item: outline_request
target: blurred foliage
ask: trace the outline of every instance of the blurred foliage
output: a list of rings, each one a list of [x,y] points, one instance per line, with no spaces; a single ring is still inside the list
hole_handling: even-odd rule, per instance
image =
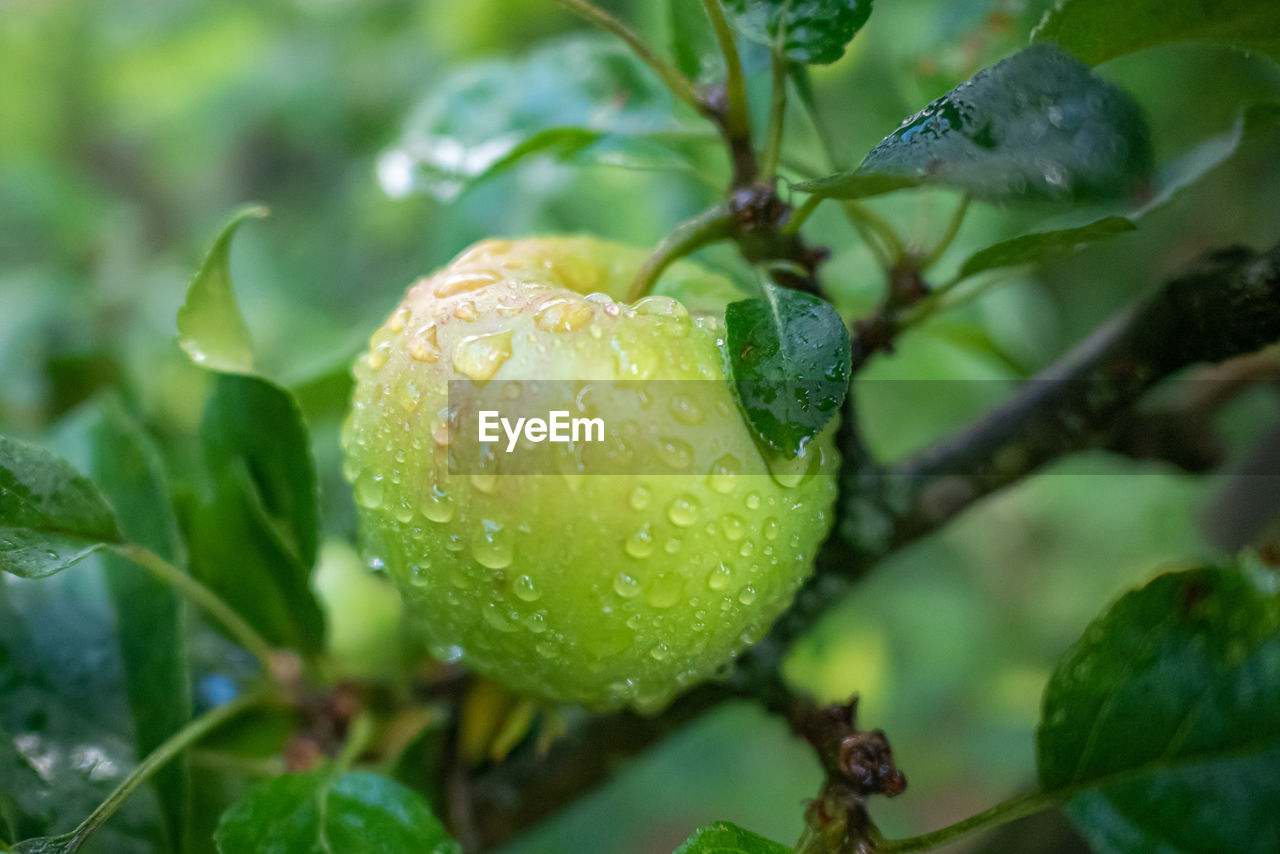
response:
[[[507,0],[181,0],[8,0],[0,5],[0,346],[0,433],[37,437],[114,384],[157,434],[172,459],[199,459],[200,414],[211,383],[177,348],[174,318],[191,272],[229,212],[250,201],[267,204],[273,216],[245,226],[230,255],[261,373],[296,390],[315,436],[326,538],[352,539],[350,499],[339,472],[337,431],[346,402],[345,365],[409,283],[483,236],[583,230],[645,246],[712,200],[713,187],[684,169],[662,173],[534,158],[444,203],[384,192],[376,168],[434,82],[460,61],[524,56],[543,38],[579,31],[580,24],[550,4]],[[876,812],[890,836],[932,828],[975,812],[1035,780],[1033,731],[1051,666],[1101,606],[1173,560],[1219,559],[1214,500],[1224,484],[1098,456],[1021,485],[883,565],[795,651],[789,672],[826,699],[860,691],[865,724],[887,727],[912,789]],[[1234,156],[1126,233],[1035,270],[996,271],[1001,285],[965,307],[938,315],[903,338],[898,353],[876,361],[859,382],[868,439],[886,457],[907,453],[979,413],[1130,299],[1204,250],[1233,243],[1272,244],[1280,232],[1280,133],[1271,125],[1244,139]],[[810,752],[755,710],[731,706],[698,723],[629,767],[613,782],[510,849],[513,853],[671,851],[697,825],[725,818],[774,839],[794,839],[820,776]],[[925,0],[880,4],[841,61],[812,69],[816,93],[846,169],[929,100],[1025,44],[1046,0]],[[115,654],[114,646],[94,641],[110,610],[97,566],[42,585],[5,579],[0,591],[0,633],[0,655],[35,666],[50,659],[51,727],[81,728],[107,759],[87,766],[82,755],[50,755],[52,774],[75,783],[65,809],[85,811],[130,760],[119,662],[102,660],[90,676],[57,660],[70,638]],[[1243,107],[1280,98],[1280,69],[1265,58],[1205,45],[1172,45],[1122,56],[1099,67],[1100,75],[1130,92],[1149,117],[1157,169],[1232,127]],[[814,238],[834,251],[823,272],[833,300],[847,318],[868,310],[883,286],[875,260],[835,211],[822,208],[811,221]],[[957,197],[946,190],[919,190],[869,203],[915,242],[927,247],[941,234]],[[1022,212],[975,205],[939,270],[943,279],[977,250],[1025,230]],[[1276,422],[1276,408],[1245,401],[1227,414],[1233,442],[1245,449]],[[93,850],[130,851],[129,833],[159,819],[144,792]],[[662,45],[670,24],[664,3],[608,3]],[[796,113],[789,129],[794,161],[822,163],[812,127]],[[26,724],[9,720],[35,700],[5,695],[0,730]],[[767,73],[750,84],[757,121],[767,113]],[[221,770],[197,767],[196,788],[219,792]],[[728,251],[707,251],[708,263],[741,273]],[[36,827],[51,818],[22,803],[14,814]],[[197,704],[215,702],[218,681],[197,683]],[[694,161],[722,180],[725,163]],[[179,490],[197,488],[176,470]]]

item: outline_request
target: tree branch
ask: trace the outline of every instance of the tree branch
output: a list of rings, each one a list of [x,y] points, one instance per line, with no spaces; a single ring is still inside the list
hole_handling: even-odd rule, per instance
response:
[[[552,813],[606,778],[617,764],[726,700],[751,697],[776,713],[786,713],[795,702],[779,672],[785,650],[878,559],[939,528],[984,497],[1035,472],[1045,464],[1078,451],[1110,447],[1134,407],[1153,386],[1183,368],[1202,362],[1216,362],[1260,349],[1280,339],[1280,245],[1263,255],[1238,247],[1209,254],[1105,326],[980,421],[898,465],[884,470],[872,463],[859,442],[852,409],[847,413],[840,439],[847,466],[842,476],[839,532],[819,556],[817,570],[764,640],[747,650],[726,682],[702,685],[685,694],[660,716],[645,718],[628,711],[592,718],[540,759],[527,750],[473,777],[470,793],[483,849],[491,848]]]

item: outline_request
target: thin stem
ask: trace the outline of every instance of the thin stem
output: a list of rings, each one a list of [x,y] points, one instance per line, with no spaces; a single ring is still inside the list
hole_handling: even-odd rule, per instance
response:
[[[362,711],[354,719],[349,727],[345,743],[335,761],[333,775],[339,776],[347,772],[365,751],[372,739],[374,732],[373,719],[369,711]]]
[[[965,193],[950,219],[943,235],[935,246],[920,258],[919,265],[920,270],[927,269],[939,260],[953,242],[959,231],[969,208],[971,200],[969,195]]]
[[[765,147],[761,159],[760,173],[765,180],[772,180],[776,173],[780,157],[784,131],[787,94],[787,69],[789,62],[780,49],[775,48],[772,57],[771,107]]]
[[[640,37],[637,33],[620,20],[587,0],[554,0],[560,5],[602,28],[625,42],[635,54],[655,72],[675,95],[701,114],[705,114],[706,108],[692,82],[672,63],[658,55]]]
[[[704,246],[730,236],[732,228],[732,219],[726,205],[722,203],[714,206],[679,225],[663,239],[644,265],[626,294],[625,301],[631,303],[648,294],[663,271],[674,261]]]
[[[789,69],[790,75],[794,83],[802,105],[814,129],[827,160],[828,170],[833,171],[843,171],[845,167],[843,158],[839,154],[828,125],[821,115],[818,109],[810,75],[807,66],[800,63],[792,63]]]
[[[720,0],[703,0],[703,6],[710,20],[726,64],[726,87],[727,109],[725,120],[726,129],[731,138],[750,141],[750,125],[743,69],[732,30],[725,16]]]
[[[242,618],[237,612],[215,593],[175,566],[144,547],[132,542],[112,547],[118,554],[150,572],[161,581],[171,586],[222,623],[234,638],[257,658],[266,672],[271,673],[273,669],[274,650],[272,645]]]
[[[67,841],[63,849],[64,854],[74,854],[116,811],[129,796],[163,766],[190,745],[198,741],[209,732],[249,708],[266,699],[267,693],[246,693],[192,720],[148,755],[137,767],[76,829],[64,837]]]
[[[842,206],[848,219],[856,226],[863,226],[878,236],[882,242],[888,266],[893,266],[903,255],[904,247],[893,226],[887,221],[870,209],[854,201],[844,201]]]
[[[818,195],[811,195],[800,207],[796,209],[783,229],[783,234],[789,234],[797,232],[825,198]]]
[[[1043,792],[1033,792],[1007,800],[989,809],[949,826],[930,833],[898,840],[887,840],[876,847],[877,854],[905,854],[909,852],[929,851],[976,831],[993,828],[1044,809],[1052,805],[1056,800]]]

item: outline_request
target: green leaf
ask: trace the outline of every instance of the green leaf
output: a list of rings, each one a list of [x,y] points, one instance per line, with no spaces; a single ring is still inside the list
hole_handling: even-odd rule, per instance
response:
[[[766,284],[763,297],[733,302],[726,309],[727,337],[730,361],[739,402],[755,432],[770,446],[791,457],[802,453],[808,440],[817,435],[841,406],[847,392],[852,347],[847,329],[833,306],[810,294]]]
[[[185,611],[180,597],[167,585],[120,556],[107,555],[105,579],[118,624],[126,629],[118,633],[126,690],[134,722],[136,759],[142,759],[190,720],[191,705],[186,652]],[[113,399],[103,406],[89,432],[93,473],[97,483],[119,513],[121,526],[128,538],[178,566],[185,564],[185,556],[159,453],[148,435]],[[150,782],[162,809],[172,849],[181,851],[188,817],[189,777],[184,756],[160,769]]]
[[[231,284],[229,265],[230,246],[235,232],[247,218],[267,216],[268,210],[260,206],[250,206],[236,213],[225,227],[209,251],[200,269],[187,288],[185,303],[178,309],[177,320],[180,346],[196,364],[215,370],[234,372],[248,372],[252,370],[253,360],[252,344],[247,326],[237,304]]]
[[[202,427],[206,466],[212,480],[207,493],[188,508],[187,525],[193,575],[215,591],[271,642],[314,653],[321,647],[322,619],[309,583],[317,552],[318,506],[316,475],[309,434],[297,403],[287,391],[255,375],[218,374]]]
[[[47,823],[39,796],[42,786],[41,778],[28,759],[16,750],[13,735],[4,728],[0,726],[0,839],[12,841],[39,834],[43,831]]]
[[[725,0],[726,9],[733,14],[737,26],[748,39],[773,46],[781,33],[783,40],[782,49],[785,56],[792,61],[810,64],[826,64],[834,62],[842,57],[848,44],[867,21],[872,11],[872,0]]]
[[[1035,262],[1074,251],[1091,243],[1136,230],[1136,226],[1131,220],[1113,215],[1080,227],[1022,235],[987,247],[970,256],[961,267],[958,277],[965,278],[992,269]]]
[[[1274,575],[1261,577],[1234,569],[1211,568],[1163,575],[1124,597],[1091,626],[1059,665],[1047,688],[1038,739],[1040,776],[1045,791],[1063,796],[1068,813],[1098,852],[1166,852],[1237,851],[1264,854],[1280,852],[1275,816],[1280,805],[1280,606]]]
[[[91,561],[77,570],[34,581],[0,575],[0,730],[38,777],[33,781],[27,773],[7,778],[0,769],[0,788],[33,819],[26,832],[56,834],[73,830],[134,768],[133,719],[123,694],[119,630],[108,599],[98,561]],[[94,839],[93,850],[137,854],[167,851],[165,827],[151,791],[135,792]],[[32,840],[14,850],[39,850]]]
[[[391,779],[370,773],[352,772],[334,778],[326,771],[284,775],[258,784],[223,815],[214,839],[221,854],[254,854],[260,852],[278,854],[344,854],[357,851],[369,854],[457,854],[460,850],[418,794]]]
[[[115,514],[95,485],[64,460],[43,449],[0,435],[0,570],[28,578],[43,577],[67,568],[108,544],[122,542]]]
[[[978,74],[935,101],[879,143],[856,170],[796,185],[796,189],[839,198],[859,198],[922,184],[938,184],[959,188],[982,200],[999,201],[1033,197],[1060,201],[1138,196],[1149,183],[1153,156],[1147,126],[1139,108],[1127,94],[1092,74],[1085,65],[1049,45],[1033,46]]]
[[[767,839],[728,822],[718,822],[699,828],[682,844],[672,854],[790,854],[792,849],[779,843]]]
[[[1193,41],[1209,42],[1266,54],[1280,60],[1280,5],[1270,0],[1134,0],[1122,3],[1099,0],[1059,0],[1056,6],[1047,12],[1032,34],[1033,41],[1053,42],[1093,65],[1130,52],[1168,42]]]
[[[701,128],[688,126],[674,119],[674,97],[631,52],[607,39],[568,38],[545,43],[518,61],[493,60],[456,67],[432,79],[426,96],[411,115],[398,142],[379,159],[379,176],[384,189],[395,197],[422,190],[444,201],[538,153],[579,162],[611,163],[630,167],[659,168],[685,164],[681,147],[709,137]]]

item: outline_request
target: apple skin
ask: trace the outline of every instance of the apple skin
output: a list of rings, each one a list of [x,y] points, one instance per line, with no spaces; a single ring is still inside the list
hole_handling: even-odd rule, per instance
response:
[[[815,553],[830,529],[837,463],[831,423],[798,461],[768,460],[739,411],[725,374],[723,306],[742,296],[724,279],[687,262],[671,266],[648,297],[629,307],[618,302],[640,269],[645,251],[588,237],[553,236],[478,243],[430,277],[416,282],[358,360],[352,411],[343,432],[346,476],[353,482],[366,555],[387,570],[405,597],[408,614],[438,657],[460,661],[519,693],[601,709],[625,706],[655,712],[685,687],[712,676],[767,630],[811,570]],[[571,465],[559,474],[501,474],[505,459],[471,474],[450,473],[448,381],[465,379],[515,390],[528,381],[564,380],[563,388],[598,390],[609,442],[641,444],[660,465],[597,475]],[[642,405],[607,396],[617,380],[638,381],[653,390]],[[698,380],[699,400],[673,392],[690,386],[660,380]],[[551,446],[520,444],[514,454],[555,453]]]

